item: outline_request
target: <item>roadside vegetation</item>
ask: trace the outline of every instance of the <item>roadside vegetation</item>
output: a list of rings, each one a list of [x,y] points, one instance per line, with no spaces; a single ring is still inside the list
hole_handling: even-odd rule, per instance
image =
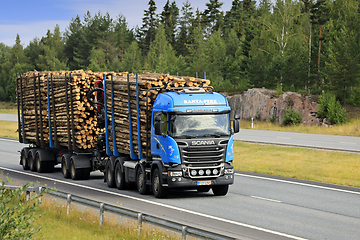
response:
[[[8,102],[0,101],[0,113],[3,114],[17,114],[17,109],[16,104],[12,102]]]
[[[241,142],[242,141],[234,141],[234,168],[238,170],[272,175],[328,183],[336,184],[355,187],[360,187],[360,177],[359,173],[360,165],[360,154],[317,150],[311,149],[291,147],[285,147],[270,145],[265,145]]]
[[[71,209],[71,210],[68,216],[66,212],[66,205],[61,204],[51,197],[47,197],[39,207],[38,212],[39,214],[44,213],[41,218],[38,219],[35,224],[41,226],[41,231],[35,235],[35,239],[57,239],[55,240],[79,239],[89,240],[106,239],[177,239],[174,233],[167,234],[160,232],[158,228],[151,227],[147,225],[144,225],[141,234],[138,234],[137,225],[131,221],[129,221],[125,218],[113,218],[105,216],[104,224],[100,227],[99,220],[98,211]],[[53,234],[55,233],[62,233],[60,234]]]

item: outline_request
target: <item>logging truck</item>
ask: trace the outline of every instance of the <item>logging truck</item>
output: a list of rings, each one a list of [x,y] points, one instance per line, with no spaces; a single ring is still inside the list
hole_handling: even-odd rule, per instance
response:
[[[189,190],[193,189],[199,192],[207,192],[211,189],[214,195],[222,196],[227,194],[229,186],[234,183],[233,154],[233,134],[239,131],[239,116],[235,114],[235,119],[230,119],[230,108],[226,98],[211,87],[208,80],[159,74],[95,73],[80,70],[69,72],[30,72],[17,76],[17,96],[19,141],[30,145],[21,150],[20,163],[25,171],[52,172],[55,166],[60,164],[63,176],[74,180],[89,179],[91,171],[100,171],[104,173],[104,181],[109,187],[123,190],[135,185],[140,194],[152,193],[158,198],[166,197],[171,189]]]

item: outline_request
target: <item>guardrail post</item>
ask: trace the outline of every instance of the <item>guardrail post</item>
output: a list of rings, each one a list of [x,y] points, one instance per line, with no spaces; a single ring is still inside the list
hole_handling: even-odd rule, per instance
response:
[[[40,186],[38,189],[39,196],[40,194],[39,198],[39,202],[42,202],[42,198],[41,194],[43,190],[42,186],[41,188]]]
[[[30,191],[26,191],[26,201],[29,201],[30,199]]]
[[[140,235],[142,231],[142,220],[143,214],[142,213],[138,213],[138,235]]]
[[[100,203],[100,211],[99,222],[102,227],[104,220],[104,203]]]
[[[68,194],[67,197],[67,214],[68,216],[70,212],[71,202],[71,194]]]
[[[185,226],[183,226],[182,229],[182,240],[186,240],[187,231],[187,227]]]

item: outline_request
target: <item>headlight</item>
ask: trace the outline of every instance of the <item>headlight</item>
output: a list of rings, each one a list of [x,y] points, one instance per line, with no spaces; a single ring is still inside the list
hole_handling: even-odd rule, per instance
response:
[[[192,176],[196,176],[197,175],[197,171],[195,170],[191,170],[191,174]]]
[[[199,175],[202,175],[200,176],[204,175],[204,170],[199,170]]]
[[[214,169],[213,172],[214,175],[217,175],[218,174],[218,170],[216,169]]]
[[[210,175],[211,174],[211,170],[209,169],[206,170],[206,175]]]
[[[169,171],[168,174],[168,176],[175,177],[181,177],[182,176],[182,172],[180,171]]]
[[[233,174],[234,173],[234,169],[225,169],[224,173],[227,174]]]

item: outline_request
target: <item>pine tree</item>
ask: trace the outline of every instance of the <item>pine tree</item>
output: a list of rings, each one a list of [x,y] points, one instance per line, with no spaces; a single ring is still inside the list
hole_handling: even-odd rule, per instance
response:
[[[209,3],[205,3],[207,7],[202,14],[202,21],[205,27],[206,27],[206,31],[207,37],[210,37],[212,33],[219,29],[220,27],[219,21],[221,22],[222,17],[223,19],[223,14],[220,10],[223,4],[224,3],[217,1],[219,0],[209,0]]]
[[[137,35],[138,42],[144,56],[145,55],[146,55],[149,50],[151,43],[154,41],[157,27],[158,25],[158,21],[156,13],[157,8],[154,0],[149,0],[148,6],[149,6],[148,10],[144,10],[144,16],[142,19],[142,27],[138,30]]]
[[[188,53],[188,49],[185,45],[190,44],[191,38],[190,33],[191,35],[191,23],[193,20],[193,11],[192,13],[193,8],[192,8],[190,3],[189,0],[188,0],[183,4],[182,8],[181,13],[182,11],[182,15],[180,18],[180,31],[178,36],[177,45],[177,51],[178,55],[186,56]]]
[[[149,50],[147,58],[150,66],[150,70],[153,71],[161,73],[165,73],[170,72],[173,64],[175,63],[176,59],[175,52],[172,47],[168,41],[166,37],[165,30],[163,25],[160,25],[157,30],[155,39],[152,43]]]
[[[166,3],[161,14],[161,20],[160,20],[163,25],[165,29],[165,33],[168,40],[173,47],[175,46],[175,36],[178,23],[179,10],[177,6],[176,7],[176,2],[174,1],[170,4],[169,0]]]

